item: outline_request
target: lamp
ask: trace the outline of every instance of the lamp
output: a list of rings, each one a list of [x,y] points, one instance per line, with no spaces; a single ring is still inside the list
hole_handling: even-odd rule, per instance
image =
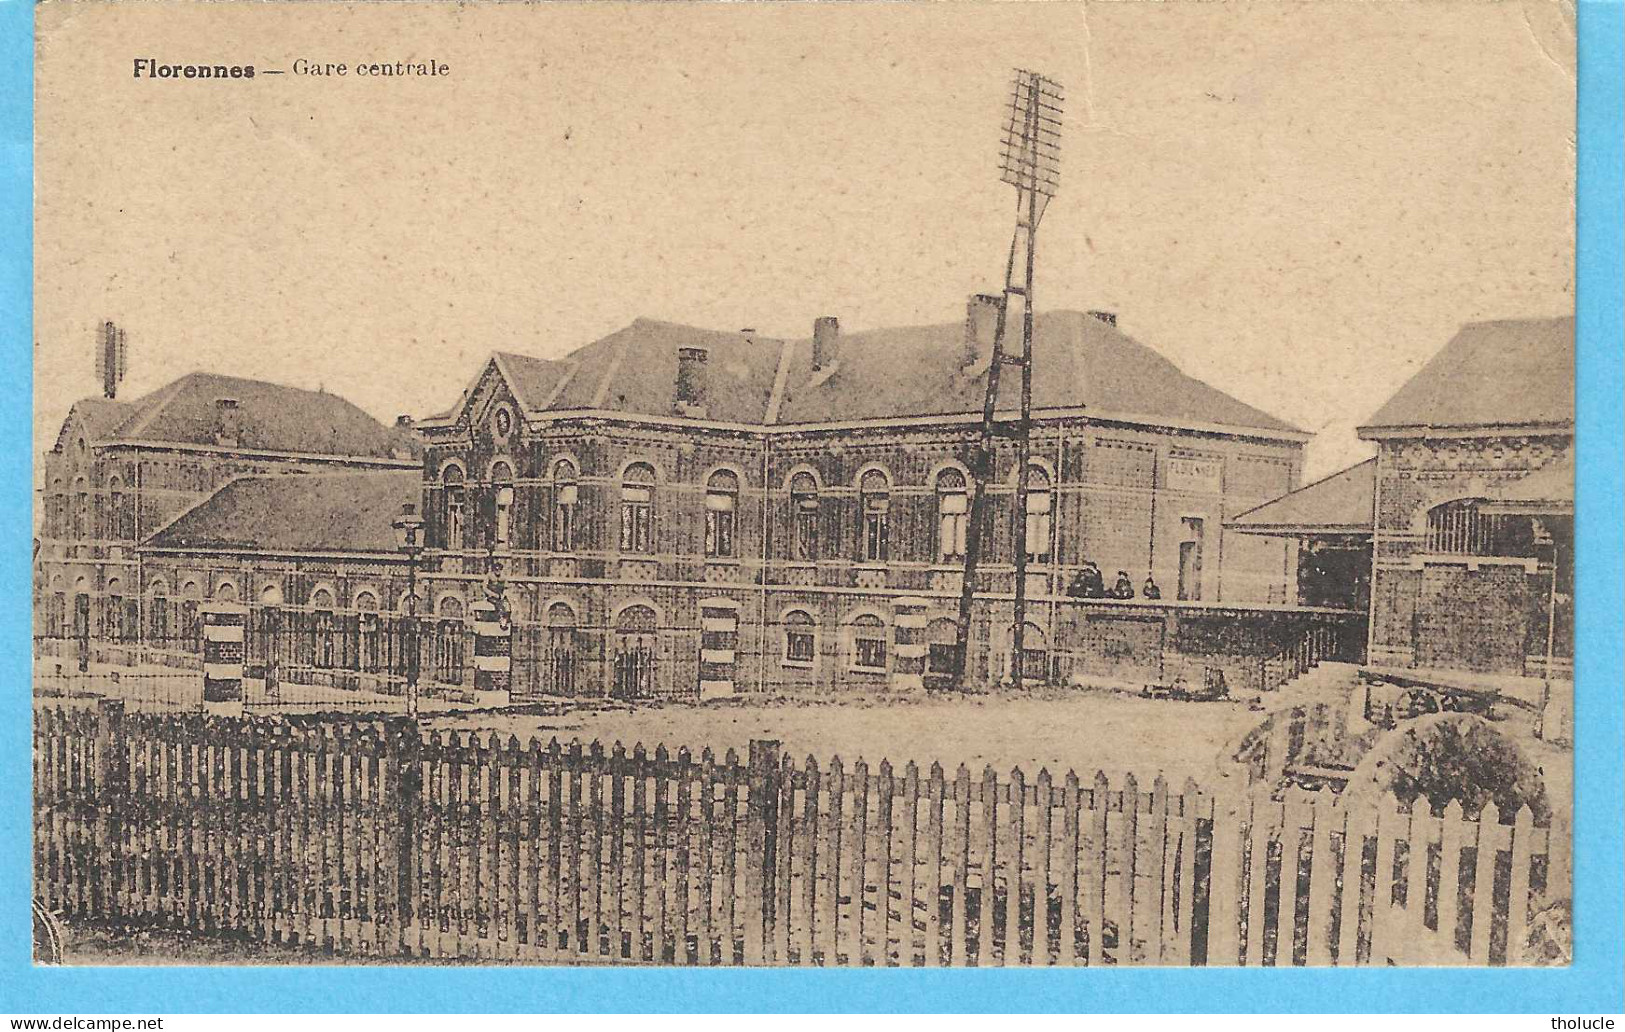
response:
[[[420,536],[424,521],[413,503],[405,503],[400,514],[392,523],[395,534],[396,550],[406,556],[408,561],[408,588],[406,622],[407,669],[406,698],[407,716],[415,718],[418,714],[418,672],[419,661],[416,577],[418,560],[423,550]]]

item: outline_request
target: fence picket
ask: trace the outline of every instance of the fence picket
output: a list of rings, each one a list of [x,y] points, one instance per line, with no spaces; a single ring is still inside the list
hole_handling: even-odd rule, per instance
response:
[[[168,925],[207,935],[245,935],[348,955],[696,963],[876,966],[1114,963],[1520,963],[1540,855],[1554,894],[1565,889],[1561,817],[1541,826],[1527,807],[1505,826],[1493,805],[1471,823],[1454,801],[1437,818],[1424,798],[1403,810],[1391,795],[1370,804],[1292,792],[1285,803],[1206,794],[1189,778],[1176,794],[1160,775],[1145,791],[1128,775],[1117,792],[1103,772],[1087,787],[1071,772],[1059,787],[1049,772],[946,776],[934,763],[922,788],[919,766],[796,764],[769,743],[753,742],[751,764],[665,750],[531,742],[489,733],[422,733],[410,722],[166,720],[105,710],[41,708],[34,729],[35,836],[31,861],[40,895],[71,917]]]
[[[818,865],[822,858],[820,844],[820,770],[814,758],[808,755],[802,777],[804,787],[801,822],[798,843],[801,855],[802,878],[798,947],[798,963],[805,967],[814,965],[819,915],[817,909]]]
[[[1471,963],[1480,966],[1489,965],[1493,914],[1493,889],[1496,861],[1502,829],[1499,823],[1500,813],[1493,800],[1485,806],[1479,816],[1477,824],[1475,875],[1469,957]]]
[[[1049,966],[1056,962],[1051,952],[1051,932],[1050,883],[1051,873],[1053,790],[1052,779],[1047,767],[1041,767],[1035,786],[1035,852],[1033,866],[1033,895],[1032,940],[1030,963],[1040,966]]]
[[[1532,855],[1532,839],[1534,834],[1533,813],[1526,803],[1517,812],[1512,832],[1511,866],[1508,897],[1506,965],[1518,965],[1524,963],[1524,952],[1528,940],[1530,870]]]
[[[1331,836],[1334,826],[1347,816],[1343,808],[1333,806],[1329,798],[1319,797],[1311,808],[1312,834],[1310,858],[1310,885],[1308,903],[1306,963],[1311,966],[1328,966],[1332,963],[1331,922],[1331,897],[1337,872],[1332,859]]]
[[[1086,880],[1085,902],[1087,926],[1087,965],[1096,968],[1103,964],[1107,906],[1106,886],[1108,875],[1110,848],[1108,837],[1109,829],[1109,783],[1103,771],[1097,771],[1092,786],[1088,845],[1080,868]]]

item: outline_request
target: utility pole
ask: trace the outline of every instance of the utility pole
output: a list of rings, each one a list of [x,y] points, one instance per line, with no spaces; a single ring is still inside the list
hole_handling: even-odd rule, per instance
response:
[[[1007,257],[1004,292],[997,311],[978,446],[970,466],[973,480],[957,628],[956,657],[959,689],[968,690],[970,625],[981,553],[987,481],[996,475],[996,440],[1002,436],[1016,442],[1017,474],[1014,546],[1015,595],[1011,673],[1016,688],[1022,686],[1025,637],[1028,493],[1029,483],[1036,232],[1046,206],[1057,190],[1063,93],[1058,83],[1035,72],[1017,69],[1013,76],[1009,110],[1002,137],[1001,180],[1016,187],[1016,223]],[[1002,365],[1018,365],[1021,370],[1019,415],[1015,423],[997,421]],[[1022,308],[1020,348],[1006,349],[1006,338],[1011,297],[1020,297]]]

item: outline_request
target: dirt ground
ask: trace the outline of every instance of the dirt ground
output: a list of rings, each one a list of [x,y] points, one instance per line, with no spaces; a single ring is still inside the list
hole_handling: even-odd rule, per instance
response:
[[[838,755],[848,765],[860,757],[873,766],[888,758],[896,769],[911,759],[925,768],[940,761],[950,777],[960,762],[978,774],[986,763],[1003,773],[1018,765],[1029,777],[1046,766],[1056,778],[1071,769],[1088,778],[1099,768],[1115,779],[1130,771],[1145,784],[1161,772],[1172,780],[1209,779],[1220,750],[1264,718],[1238,702],[1191,703],[1144,699],[1124,693],[1074,690],[1047,696],[843,698],[836,700],[738,700],[700,705],[645,705],[637,709],[598,707],[555,715],[473,714],[433,719],[431,727],[497,731],[527,741],[530,736],[631,745],[711,748],[719,754],[732,747],[744,758],[751,738],[780,739],[784,752],[801,762],[810,754],[822,765]]]

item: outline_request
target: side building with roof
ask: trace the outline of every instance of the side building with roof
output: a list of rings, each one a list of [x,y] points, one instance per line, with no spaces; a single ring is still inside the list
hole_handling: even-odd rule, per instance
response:
[[[1358,430],[1377,446],[1370,662],[1379,665],[1572,678],[1575,320],[1568,317],[1475,323],[1466,326]]]
[[[513,677],[516,691],[707,697],[751,689],[884,688],[945,677],[952,664],[973,451],[988,369],[997,299],[976,295],[959,323],[844,333],[834,317],[818,318],[809,337],[785,340],[642,320],[554,361],[501,352],[489,357],[452,411],[421,421],[425,505],[424,608],[436,621],[467,612],[496,569],[514,612]],[[1226,532],[1226,520],[1298,485],[1306,434],[1193,378],[1119,330],[1111,314],[1058,311],[1036,317],[1025,674],[1043,680],[1171,681],[1219,665],[1236,690],[1274,686],[1336,625],[1364,616],[1297,603],[1297,547],[1286,541]],[[1005,442],[993,473],[970,668],[973,679],[1000,681],[1012,667],[1015,449]],[[1087,561],[1100,567],[1109,588],[1122,570],[1135,597],[1079,599],[1070,593]],[[1018,384],[1008,376],[999,412],[1015,416]]]
[[[1369,662],[1376,671],[1477,675],[1566,679],[1573,678],[1574,319],[1549,317],[1468,324],[1358,430],[1377,449],[1373,458],[1237,516],[1229,525],[1234,532],[1299,540],[1300,599],[1312,604],[1369,605]]]
[[[72,406],[51,449],[41,457],[41,504],[34,563],[36,633],[42,652],[72,654],[80,641],[93,646],[98,657],[127,661],[156,628],[177,649],[182,628],[172,623],[152,624],[168,600],[226,598],[237,590],[231,582],[144,575],[136,546],[223,485],[239,477],[339,471],[418,470],[420,450],[416,436],[403,426],[387,427],[338,395],[199,371],[182,377],[144,397],[128,402],[89,397]]]

